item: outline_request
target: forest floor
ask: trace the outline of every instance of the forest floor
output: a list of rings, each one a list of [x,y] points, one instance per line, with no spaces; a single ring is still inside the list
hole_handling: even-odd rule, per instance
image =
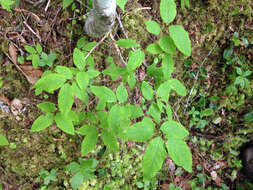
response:
[[[173,117],[184,125],[190,131],[190,137],[187,141],[193,156],[193,172],[189,173],[179,167],[175,167],[170,159],[167,159],[157,177],[147,185],[142,182],[141,161],[144,145],[140,143],[121,143],[119,153],[107,152],[109,158],[100,154],[104,151],[103,145],[97,145],[96,149],[86,158],[96,158],[99,162],[98,168],[95,173],[98,178],[87,181],[82,189],[101,189],[105,184],[112,183],[115,189],[144,189],[169,189],[170,182],[184,189],[246,189],[253,189],[253,184],[241,173],[240,148],[244,143],[252,141],[253,124],[253,74],[240,78],[242,72],[253,71],[253,2],[246,0],[227,0],[223,1],[213,0],[196,0],[190,2],[191,7],[182,11],[178,0],[178,14],[173,24],[181,24],[189,33],[192,45],[192,55],[186,59],[180,54],[175,57],[175,69],[173,76],[181,81],[186,86],[188,93],[186,97],[170,99],[173,110]],[[85,35],[83,31],[83,15],[88,11],[76,1],[76,5],[63,10],[61,0],[53,0],[47,8],[47,1],[41,4],[36,5],[28,1],[20,1],[19,5],[10,12],[0,8],[0,79],[3,83],[0,89],[0,131],[10,142],[9,146],[0,147],[0,188],[13,190],[20,189],[70,189],[70,174],[65,171],[64,167],[71,162],[81,157],[80,148],[81,140],[79,136],[71,137],[54,126],[37,133],[29,132],[34,121],[42,112],[36,106],[45,99],[57,103],[57,94],[46,94],[35,96],[33,84],[42,75],[43,71],[52,69],[58,65],[73,66],[72,55],[79,39]],[[149,0],[129,0],[124,13],[119,9],[120,17],[124,30],[116,23],[113,33],[116,40],[124,37],[124,32],[131,38],[137,41],[143,48],[159,39],[146,32],[144,21],[150,18],[162,24],[159,12],[159,2]],[[56,54],[56,59],[52,66],[39,67],[35,69],[27,58],[29,54],[24,50],[24,45],[34,46],[39,42],[43,50],[47,55]],[[108,56],[112,56],[115,63],[120,63],[120,58],[109,36],[93,52],[96,68],[105,69],[108,65],[105,60]],[[57,170],[57,180],[46,184],[40,172],[42,168],[48,171]],[[110,84],[113,89],[116,84],[106,81],[109,77],[104,77],[102,82]],[[153,61],[151,57],[147,56],[145,64],[150,65]],[[167,25],[161,24],[163,33],[168,32]],[[131,164],[131,170],[124,171]],[[208,115],[204,110],[212,110]],[[234,82],[239,79],[245,82]],[[93,41],[87,37],[88,41]],[[40,175],[41,179],[37,180]]]

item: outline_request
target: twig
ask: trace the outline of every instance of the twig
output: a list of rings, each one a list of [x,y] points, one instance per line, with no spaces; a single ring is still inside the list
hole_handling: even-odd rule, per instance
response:
[[[50,4],[51,0],[48,0],[47,4],[44,10],[45,10],[46,13]]]
[[[200,67],[201,69],[204,63],[205,63],[207,59],[216,47],[217,45],[216,43],[215,45],[209,52],[200,65],[199,70],[198,69],[197,73],[194,78],[195,80],[192,88],[191,89],[187,99],[184,111],[184,113],[190,104],[189,102],[194,89],[195,89],[195,85],[197,82],[199,75],[200,71]]]
[[[90,50],[86,56],[85,55],[84,61],[86,61],[86,60],[95,49],[105,40],[109,33],[108,33],[106,34],[105,34],[103,38],[95,45],[97,46],[95,46]]]
[[[26,22],[25,20],[24,22],[23,22],[30,31],[39,39],[39,42],[41,42],[41,37],[35,32],[34,31]]]
[[[143,10],[150,10],[152,8],[150,7],[143,7],[135,9],[132,11],[135,12]]]
[[[16,67],[26,78],[27,80],[29,78],[23,70],[19,67],[17,63],[13,60],[12,59],[6,52],[3,52],[8,58]]]
[[[127,67],[127,64],[124,59],[117,44],[116,45],[115,40],[111,32],[110,35],[110,36],[112,40],[118,54],[119,55],[121,60],[125,67],[126,65]]]
[[[125,30],[120,18],[118,14],[117,16],[117,19],[119,23],[121,30],[122,30],[125,37],[126,38],[128,38],[128,36]]]
[[[36,6],[40,4],[45,2],[47,0],[40,0],[36,2],[36,4],[35,2],[33,6]]]
[[[44,41],[44,42],[48,42],[47,41],[51,33],[51,31],[55,24],[56,20],[57,17],[61,9],[61,6],[57,11],[53,20],[50,24],[50,33],[49,31]]]

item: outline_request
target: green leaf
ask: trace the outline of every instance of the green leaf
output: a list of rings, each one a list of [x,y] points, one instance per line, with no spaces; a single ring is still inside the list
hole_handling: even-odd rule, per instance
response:
[[[64,76],[66,80],[67,79],[72,79],[73,77],[72,71],[68,68],[69,67],[57,65],[55,69],[55,73],[56,72]]]
[[[39,66],[39,64],[40,58],[38,54],[33,54],[32,57],[32,64],[35,69]]]
[[[152,103],[151,106],[150,106],[148,111],[150,115],[154,118],[156,123],[159,124],[160,122],[161,116],[161,112],[157,105],[154,103]]]
[[[6,9],[7,11],[11,11],[11,6],[16,2],[12,0],[0,0],[0,5],[1,3],[2,8]]]
[[[116,2],[119,7],[120,7],[123,12],[124,12],[125,6],[127,2],[127,0],[117,0]]]
[[[42,53],[42,48],[40,44],[38,42],[36,45],[36,49],[39,54]]]
[[[57,113],[55,119],[57,126],[63,131],[69,134],[74,135],[74,130],[75,132],[74,127],[72,121],[71,117],[70,119],[68,115],[65,115],[61,113]]]
[[[120,103],[125,103],[123,102],[127,101],[128,97],[128,93],[126,89],[127,88],[125,88],[123,83],[121,83],[118,87],[116,91],[116,94],[117,98]]]
[[[177,13],[175,1],[174,3],[174,0],[161,0],[160,7],[160,15],[163,21],[167,24],[171,23],[175,18]]]
[[[113,188],[109,185],[105,185],[103,190],[113,190]]]
[[[34,84],[34,88],[36,88],[36,95],[40,94],[43,90],[44,91],[51,93],[55,90],[59,88],[64,84],[66,80],[64,76],[59,74],[55,74],[51,73],[52,74],[47,74],[47,75],[41,78]]]
[[[112,79],[113,81],[117,80],[118,76],[122,75],[126,72],[126,68],[117,67],[114,63],[111,63],[109,67],[110,68],[105,69],[102,73],[106,75],[109,75]]]
[[[54,103],[50,102],[43,102],[37,105],[37,107],[41,109],[44,113],[52,113],[56,111],[56,108]]]
[[[172,38],[167,35],[165,35],[161,37],[159,41],[159,44],[162,50],[169,54],[176,54],[176,47],[172,39]]]
[[[143,81],[141,86],[141,90],[143,95],[146,100],[152,100],[153,98],[153,90],[151,86],[150,86],[148,82],[144,81]]]
[[[84,136],[88,134],[89,134],[90,129],[91,130],[93,130],[94,127],[89,125],[84,125],[75,132],[77,133]]]
[[[142,165],[143,175],[144,181],[150,181],[156,174],[161,168],[164,161],[166,157],[166,152],[164,147],[164,143],[161,137],[156,137],[150,142],[144,154],[144,159],[143,157]]]
[[[128,114],[125,109],[118,104],[115,104],[110,110],[108,117],[108,120],[109,128],[111,128],[113,133],[116,135],[118,135],[123,132],[121,131],[130,124],[130,121],[128,117],[127,118]]]
[[[133,89],[136,83],[135,75],[133,72],[132,74],[128,76],[128,81],[127,81],[129,86],[131,90]]]
[[[60,90],[58,94],[58,106],[60,110],[63,114],[67,113],[72,109],[73,101],[74,103],[73,91],[72,86],[71,88],[70,84],[67,83],[63,85]]]
[[[70,4],[72,4],[74,0],[63,0],[63,9],[67,8]]]
[[[244,120],[245,122],[249,122],[253,121],[253,112],[250,112],[244,115]]]
[[[152,43],[154,44],[149,44],[146,49],[147,52],[151,54],[159,54],[163,52],[163,51],[158,44]]]
[[[174,62],[172,56],[169,54],[164,54],[162,60],[162,69],[165,81],[166,80],[168,80],[171,76],[172,72],[173,74],[174,68]]]
[[[129,56],[128,64],[127,66],[127,70],[129,73],[133,71],[140,66],[141,66],[141,65],[145,58],[145,56],[144,52],[139,49],[138,49],[134,51],[130,51]]]
[[[10,145],[9,144],[9,143],[5,136],[4,137],[1,133],[0,135],[0,146]]]
[[[88,52],[92,50],[92,48],[94,48],[97,44],[97,42],[90,42],[86,44],[82,47],[82,50],[84,50]]]
[[[171,138],[178,139],[183,139],[189,135],[189,133],[180,123],[173,121],[167,121],[163,123],[160,129],[166,136],[169,139],[173,139]]]
[[[75,190],[77,190],[79,186],[83,183],[84,178],[81,172],[77,172],[71,179],[71,187]]]
[[[112,150],[117,151],[119,150],[119,148],[116,137],[115,136],[112,132],[105,129],[103,129],[101,133],[101,137],[105,145]]]
[[[202,114],[204,116],[209,116],[213,114],[213,110],[209,108],[210,109],[205,109]]]
[[[85,58],[84,54],[80,49],[76,48],[74,50],[73,56],[73,60],[76,67],[81,71],[83,71],[85,66],[85,61],[84,57]]]
[[[168,153],[171,158],[177,165],[182,167],[188,171],[188,172],[192,172],[192,155],[190,150],[186,143],[182,140],[181,139],[177,139],[171,138],[173,139],[168,139],[167,143],[166,141],[166,146]]]
[[[176,79],[171,79],[167,81],[170,88],[176,91],[177,94],[181,96],[186,96],[187,92],[186,88],[185,87],[181,82]]]
[[[79,86],[81,90],[85,91],[88,86],[89,82],[89,76],[87,72],[86,72],[81,71],[77,73],[76,78],[77,83]]]
[[[85,156],[86,155],[94,149],[97,143],[98,137],[98,132],[96,128],[94,127],[90,127],[90,129],[87,134],[82,143],[81,148],[81,152],[82,156]]]
[[[146,117],[144,117],[144,119],[140,122],[138,122],[128,128],[127,129],[125,132],[127,139],[130,140],[137,142],[143,142],[147,141],[152,138],[152,137],[154,133],[154,124],[150,118]]]
[[[126,108],[128,113],[129,113],[129,117],[135,119],[140,117],[144,115],[142,110],[140,106],[128,104],[124,107]]]
[[[73,82],[72,85],[73,91],[73,95],[77,97],[81,100],[87,104],[88,104],[88,98],[87,93],[86,93],[78,87],[77,83],[75,82]]]
[[[94,69],[92,69],[88,68],[90,69],[86,72],[88,75],[89,79],[92,79],[97,77],[100,73],[100,72]]]
[[[141,46],[140,45],[136,43],[136,40],[130,39],[121,39],[117,41],[116,42],[116,43],[119,47],[124,48],[133,48]]]
[[[179,25],[171,25],[170,27],[169,25],[169,30],[171,38],[173,39],[174,43],[179,50],[187,57],[191,55],[191,42],[189,36],[189,34],[185,31],[183,27]]]
[[[50,113],[46,114],[48,115],[40,115],[33,123],[31,130],[31,132],[37,132],[45,129],[50,126],[53,122],[54,118],[54,115]]]
[[[146,28],[148,32],[155,35],[159,35],[161,31],[160,25],[156,22],[151,20],[149,20],[145,22]]]
[[[103,101],[108,102],[116,102],[116,97],[113,91],[110,89],[104,86],[91,86],[90,88],[93,94],[94,94],[100,99]]]
[[[33,47],[26,45],[24,47],[27,52],[31,54],[36,54],[37,52],[36,51]]]

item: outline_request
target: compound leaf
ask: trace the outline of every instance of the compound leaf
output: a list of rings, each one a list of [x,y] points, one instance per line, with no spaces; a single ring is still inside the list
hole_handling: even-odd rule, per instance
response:
[[[169,54],[164,54],[162,60],[162,69],[165,81],[166,80],[168,80],[171,76],[172,72],[173,74],[174,68],[174,62],[172,56]]]
[[[179,80],[175,79],[171,79],[167,81],[170,88],[176,91],[177,94],[181,96],[186,96],[187,92],[186,88],[185,87]]]
[[[65,114],[65,115],[62,113],[57,113],[55,119],[57,126],[63,131],[69,134],[74,135],[74,130],[75,132],[74,127],[72,121],[71,117],[70,119],[69,116]]]
[[[94,149],[96,145],[98,138],[98,132],[96,128],[92,126],[90,126],[90,128],[81,145],[81,152],[82,156],[86,155]]]
[[[182,26],[178,25],[172,25],[168,27],[170,28],[169,29],[170,35],[174,42],[177,48],[187,57],[191,55],[191,43],[188,32],[186,32]]]
[[[50,73],[45,76],[44,76],[41,78],[35,83],[34,88],[36,88],[36,95],[40,94],[43,90],[44,91],[51,93],[55,90],[59,88],[65,83],[66,79],[63,75],[59,74]]]
[[[163,51],[159,45],[154,43],[150,44],[149,44],[146,49],[147,52],[151,54],[159,54],[163,52]]]
[[[79,86],[81,90],[86,90],[87,87],[89,83],[89,77],[88,73],[81,71],[77,73],[76,78],[77,83]]]
[[[153,96],[153,90],[151,86],[150,86],[148,82],[144,81],[143,81],[141,86],[141,90],[143,95],[146,100],[152,100]]]
[[[100,99],[106,102],[116,102],[116,97],[113,91],[110,89],[104,86],[91,86],[90,88],[93,94],[94,94]]]
[[[85,64],[85,56],[83,52],[79,49],[77,48],[75,48],[73,54],[73,61],[75,65],[80,71],[84,70]]]
[[[190,150],[186,143],[182,140],[178,139],[171,138],[173,139],[168,139],[167,143],[166,141],[166,146],[168,153],[171,158],[177,165],[182,167],[188,171],[188,172],[192,172],[192,155]]]
[[[146,28],[148,32],[155,35],[159,35],[161,31],[160,25],[156,22],[151,20],[149,20],[145,22]]]
[[[177,122],[173,121],[167,121],[163,123],[160,129],[161,129],[161,131],[165,134],[168,139],[174,138],[177,139],[183,139],[189,135],[189,133],[184,127],[184,126]]]
[[[71,85],[67,83],[63,85],[60,90],[58,96],[58,106],[60,110],[62,113],[66,113],[70,111],[72,107],[74,100],[73,94],[73,90],[71,86],[69,86]]]
[[[136,40],[130,39],[121,39],[117,41],[116,42],[116,43],[119,47],[124,48],[133,48],[141,46],[140,45],[136,43]]]
[[[159,44],[162,50],[167,53],[170,54],[176,54],[176,47],[172,39],[172,38],[167,35],[165,35],[161,37],[159,41]]]
[[[143,157],[142,166],[144,182],[149,180],[156,175],[156,174],[161,168],[164,161],[166,157],[166,152],[164,147],[164,143],[161,137],[156,137],[150,142],[144,154],[144,159]]]
[[[56,111],[56,107],[54,103],[50,102],[43,102],[37,105],[37,107],[41,109],[44,113],[51,113]]]
[[[171,89],[168,83],[169,82],[165,82],[163,83],[159,86],[159,87],[157,91],[157,96],[160,97],[161,97],[161,99],[167,103],[168,101]]]
[[[31,132],[37,132],[45,129],[50,126],[53,122],[54,118],[53,114],[50,113],[46,115],[42,115],[37,118],[33,123],[31,130]]]
[[[125,103],[123,102],[127,101],[128,97],[128,93],[123,83],[121,83],[118,87],[116,91],[116,95],[118,100],[120,103]]]
[[[174,0],[161,0],[160,5],[160,15],[163,21],[167,24],[168,24],[174,20],[177,13],[175,1],[174,3]]]
[[[144,117],[144,119],[140,122],[138,122],[128,128],[125,132],[127,139],[132,140],[138,142],[144,142],[148,140],[153,137],[154,131],[154,124],[150,118],[146,117]]]
[[[141,66],[141,65],[145,58],[145,56],[144,52],[139,49],[138,49],[134,51],[130,51],[129,56],[128,64],[127,66],[127,70],[129,73],[133,71],[138,67]]]
[[[120,150],[119,149],[116,137],[112,132],[105,129],[103,129],[101,133],[101,136],[103,141],[106,146],[112,150],[116,151]]]

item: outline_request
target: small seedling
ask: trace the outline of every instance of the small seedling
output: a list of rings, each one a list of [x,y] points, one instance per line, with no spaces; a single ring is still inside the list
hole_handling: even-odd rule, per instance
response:
[[[94,172],[96,169],[98,161],[93,159],[88,160],[84,160],[80,158],[79,159],[79,163],[75,162],[71,162],[70,164],[66,166],[66,170],[72,173],[73,173],[73,177],[71,179],[71,185],[74,190],[78,189],[78,187],[85,181],[83,180],[88,180],[94,178],[96,178],[95,174],[94,176]]]
[[[52,181],[57,181],[56,174],[57,176],[57,169],[52,169],[50,172],[42,168],[39,174],[39,178],[38,176],[36,180],[38,182],[41,180],[43,180],[43,183],[45,186],[50,185],[48,184]]]
[[[41,67],[46,66],[52,67],[53,63],[54,62],[56,58],[56,54],[54,53],[46,54],[46,53],[42,51],[42,48],[40,44],[38,42],[35,48],[30,46],[25,45],[24,47],[26,51],[30,54],[27,58],[26,56],[26,60],[31,60],[32,62],[33,67],[36,68],[39,66]]]

